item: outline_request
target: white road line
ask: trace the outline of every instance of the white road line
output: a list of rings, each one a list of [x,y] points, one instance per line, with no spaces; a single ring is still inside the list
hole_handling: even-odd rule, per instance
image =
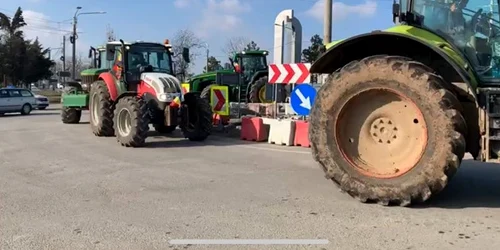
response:
[[[174,239],[169,241],[169,244],[176,245],[230,245],[322,245],[329,244],[329,241],[325,239]]]

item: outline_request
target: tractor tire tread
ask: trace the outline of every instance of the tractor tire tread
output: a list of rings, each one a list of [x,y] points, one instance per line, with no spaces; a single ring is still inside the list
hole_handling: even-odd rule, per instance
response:
[[[127,96],[118,100],[116,107],[114,111],[114,129],[116,133],[117,140],[122,146],[129,147],[143,147],[148,135],[150,118],[147,104],[142,98],[134,96]],[[122,136],[119,132],[118,127],[119,112],[124,108],[128,110],[131,116],[131,121],[132,125],[130,133],[126,136]]]
[[[311,111],[309,131],[309,137],[314,158],[325,172],[325,177],[332,180],[341,190],[362,202],[372,202],[384,205],[391,205],[408,206],[413,203],[426,201],[433,195],[444,189],[450,179],[456,172],[465,153],[465,138],[467,129],[465,120],[461,112],[462,108],[456,96],[446,87],[448,83],[440,76],[435,74],[429,67],[405,57],[382,55],[376,55],[357,61],[352,61],[340,69],[330,74],[325,83],[321,87]],[[426,153],[416,167],[420,171],[411,171],[400,177],[395,178],[389,182],[381,179],[361,177],[348,170],[345,160],[337,155],[335,145],[329,147],[328,143],[337,144],[326,127],[330,119],[336,119],[330,112],[341,112],[334,108],[338,99],[348,89],[361,82],[365,83],[375,78],[394,80],[411,78],[412,81],[399,81],[400,84],[413,85],[413,89],[417,91],[436,107],[436,111],[422,110],[422,112],[433,112],[438,115],[426,123],[434,128],[433,133],[428,137],[434,137],[435,151],[431,155]]]
[[[114,116],[113,107],[113,102],[111,99],[109,91],[104,81],[98,80],[92,84],[90,92],[90,101],[92,105],[92,99],[95,92],[98,95],[100,104],[99,116],[100,124],[95,125],[92,120],[92,107],[88,107],[91,113],[90,118],[91,127],[94,135],[99,136],[107,137],[114,136],[115,134],[113,123],[113,114]]]

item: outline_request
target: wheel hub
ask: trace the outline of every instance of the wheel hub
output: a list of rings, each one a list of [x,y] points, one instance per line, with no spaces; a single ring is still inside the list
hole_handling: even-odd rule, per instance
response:
[[[124,108],[120,110],[118,114],[118,127],[118,131],[120,134],[120,135],[124,137],[129,135],[132,129],[131,115],[129,111],[126,109]]]
[[[423,154],[427,145],[427,128],[421,112],[415,103],[406,96],[391,89],[369,89],[356,94],[343,106],[335,124],[335,136],[339,150],[346,161],[358,171],[367,176],[379,178],[393,178],[405,174],[416,166]]]
[[[394,141],[398,139],[397,135],[398,129],[397,127],[390,118],[385,117],[381,117],[381,118],[375,120],[370,127],[370,133],[372,137],[376,142],[381,143],[390,144],[394,142]]]

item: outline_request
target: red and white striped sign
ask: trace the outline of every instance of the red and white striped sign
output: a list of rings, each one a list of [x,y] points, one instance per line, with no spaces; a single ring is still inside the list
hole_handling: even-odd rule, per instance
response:
[[[274,84],[274,83],[283,84],[292,84],[310,83],[310,75],[309,70],[312,64],[308,63],[294,63],[292,64],[271,64],[269,70],[269,83]]]

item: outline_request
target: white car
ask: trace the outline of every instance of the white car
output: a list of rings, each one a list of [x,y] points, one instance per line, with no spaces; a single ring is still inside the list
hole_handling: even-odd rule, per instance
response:
[[[35,94],[36,102],[37,106],[36,104],[38,110],[45,110],[49,105],[49,101],[47,97],[42,95]]]
[[[0,88],[0,114],[11,113],[21,113],[22,115],[26,115],[30,114],[33,109],[37,107],[36,99],[32,92],[26,89],[18,88]]]

